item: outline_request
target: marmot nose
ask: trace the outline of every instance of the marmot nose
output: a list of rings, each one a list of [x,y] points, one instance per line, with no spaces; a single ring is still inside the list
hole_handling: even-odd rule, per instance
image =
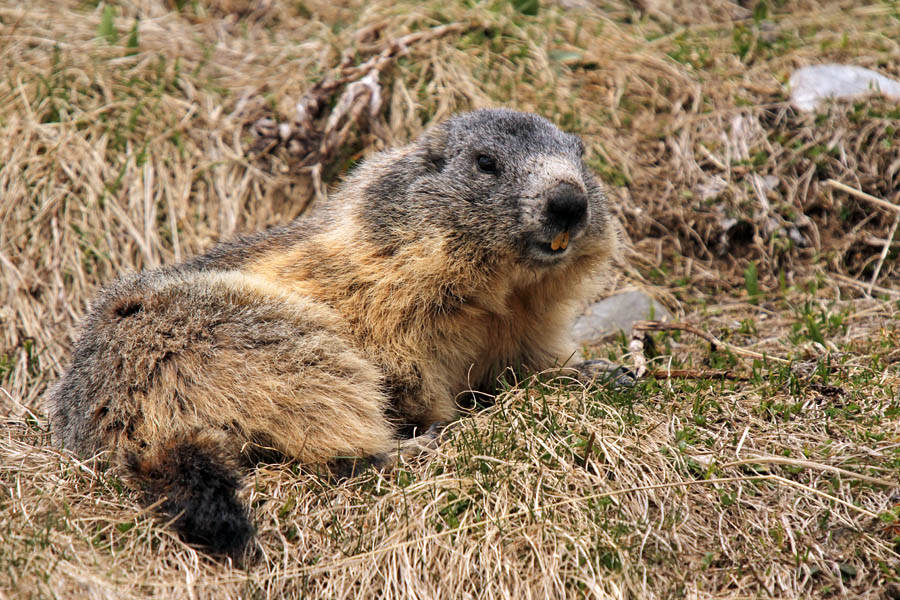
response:
[[[581,190],[569,183],[561,183],[549,191],[545,210],[549,226],[554,230],[563,231],[568,231],[580,228],[585,223],[587,214],[587,197]]]

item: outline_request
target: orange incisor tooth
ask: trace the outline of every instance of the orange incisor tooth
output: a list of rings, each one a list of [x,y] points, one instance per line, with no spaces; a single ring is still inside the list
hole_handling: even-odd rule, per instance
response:
[[[565,250],[569,242],[569,234],[566,230],[566,232],[560,233],[557,237],[552,240],[551,244],[551,248],[553,251],[557,251],[561,249]]]
[[[564,235],[565,234],[561,233],[553,239],[550,245],[552,250],[555,251],[559,250],[561,243],[561,241]]]

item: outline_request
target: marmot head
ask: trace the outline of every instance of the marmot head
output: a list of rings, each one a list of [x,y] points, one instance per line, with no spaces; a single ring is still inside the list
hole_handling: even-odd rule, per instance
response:
[[[467,259],[494,262],[508,260],[535,269],[551,267],[606,248],[609,227],[605,195],[582,161],[583,145],[578,137],[562,132],[549,121],[536,115],[503,109],[489,109],[458,115],[430,130],[412,144],[370,161],[371,167],[361,169],[362,181],[366,181],[361,217],[373,241],[386,249],[429,237],[441,237],[448,242],[450,250]]]

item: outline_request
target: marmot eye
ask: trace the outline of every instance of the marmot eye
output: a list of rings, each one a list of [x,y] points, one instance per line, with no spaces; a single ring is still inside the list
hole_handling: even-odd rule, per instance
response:
[[[496,160],[490,156],[482,154],[477,157],[476,163],[479,170],[485,173],[493,174],[498,172],[498,168]]]

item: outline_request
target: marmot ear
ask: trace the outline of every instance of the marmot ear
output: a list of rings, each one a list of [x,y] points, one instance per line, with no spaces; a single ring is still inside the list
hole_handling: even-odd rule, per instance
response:
[[[424,156],[427,168],[433,172],[439,173],[443,171],[446,165],[447,160],[446,155],[446,148],[448,135],[443,127],[437,127],[430,130],[423,135],[422,140],[424,148]]]

